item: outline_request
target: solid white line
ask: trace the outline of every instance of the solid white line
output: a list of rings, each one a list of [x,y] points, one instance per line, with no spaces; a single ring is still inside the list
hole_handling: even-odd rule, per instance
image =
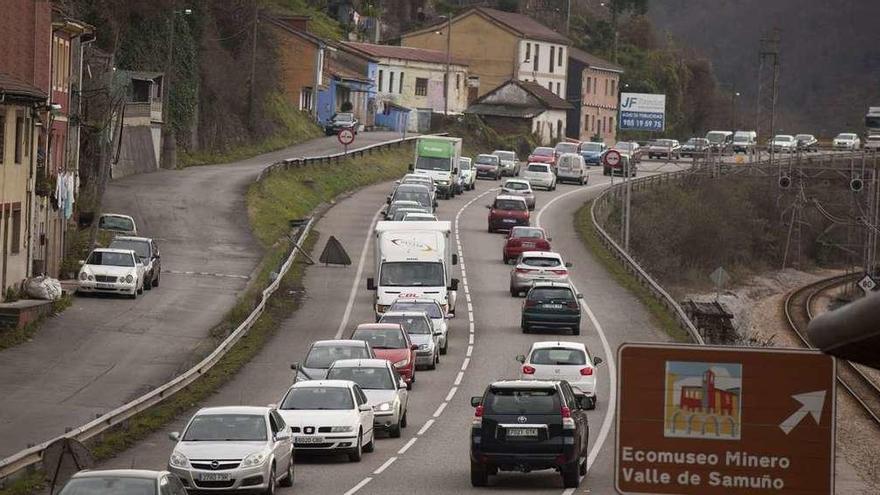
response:
[[[459,388],[455,386],[450,389],[450,390],[446,397],[445,401],[448,402],[452,400],[458,389]]]
[[[459,386],[463,378],[464,372],[460,371],[457,375],[455,381],[454,380],[454,385]]]
[[[398,451],[398,455],[402,455],[417,441],[417,437],[413,437]]]
[[[372,480],[372,478],[371,477],[367,477],[360,482],[351,489],[343,494],[346,495],[352,495],[359,491],[362,488]]]
[[[342,320],[335,335],[334,339],[340,339],[347,325],[354,303],[365,263],[370,242],[372,239],[372,232],[381,210],[379,210],[373,216],[361,251],[360,258],[349,296]]]
[[[418,437],[422,435],[434,424],[435,420],[433,419],[429,419],[421,428],[417,433]]]
[[[379,475],[398,459],[397,457],[391,457],[377,469],[372,473],[375,475]]]
[[[432,417],[437,418],[442,414],[446,407],[448,403],[443,401],[434,413]]]
[[[470,360],[470,358],[465,358],[463,361],[462,365],[461,370],[464,371],[466,370],[469,364]]]

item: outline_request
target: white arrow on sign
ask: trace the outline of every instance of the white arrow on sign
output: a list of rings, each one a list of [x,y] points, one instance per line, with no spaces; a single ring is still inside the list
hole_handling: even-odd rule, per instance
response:
[[[801,403],[801,407],[780,424],[780,427],[787,436],[808,414],[812,415],[817,425],[819,424],[825,400],[826,390],[822,390],[794,395],[791,397]]]

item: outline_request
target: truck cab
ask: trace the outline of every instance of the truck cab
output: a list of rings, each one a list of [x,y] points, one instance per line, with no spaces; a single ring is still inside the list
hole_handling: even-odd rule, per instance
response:
[[[417,139],[415,150],[415,159],[410,168],[414,174],[428,175],[432,178],[436,186],[438,195],[445,199],[449,199],[459,192],[461,181],[461,172],[459,164],[461,156],[461,138],[437,136],[425,136]]]

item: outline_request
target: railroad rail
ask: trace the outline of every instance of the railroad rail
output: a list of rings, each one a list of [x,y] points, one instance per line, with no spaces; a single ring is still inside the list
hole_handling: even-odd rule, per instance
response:
[[[847,274],[823,279],[807,285],[792,292],[785,298],[784,309],[786,319],[792,331],[807,348],[814,348],[806,337],[807,326],[814,316],[812,309],[813,302],[819,295],[851,282],[855,279],[858,275]],[[837,359],[837,380],[843,387],[860,405],[874,422],[880,425],[880,386],[872,379],[857,365],[845,360]]]

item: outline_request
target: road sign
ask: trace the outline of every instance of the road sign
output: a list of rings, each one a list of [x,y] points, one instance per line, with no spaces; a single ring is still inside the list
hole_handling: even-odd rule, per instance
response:
[[[621,160],[621,154],[616,150],[610,150],[605,153],[604,160],[605,164],[611,167],[615,167],[619,165]]]
[[[875,289],[877,285],[876,283],[870,275],[865,275],[865,277],[861,279],[858,283],[858,285],[864,292],[868,293]]]
[[[619,123],[620,130],[665,131],[665,112],[666,94],[621,93]]]
[[[625,344],[619,348],[617,439],[616,443],[615,480],[618,492],[626,494],[648,493],[689,495],[742,494],[834,494],[835,364],[831,357],[814,350],[654,344]]]
[[[345,146],[347,146],[353,143],[355,138],[354,131],[347,129],[343,129],[339,131],[337,137],[339,142]]]

